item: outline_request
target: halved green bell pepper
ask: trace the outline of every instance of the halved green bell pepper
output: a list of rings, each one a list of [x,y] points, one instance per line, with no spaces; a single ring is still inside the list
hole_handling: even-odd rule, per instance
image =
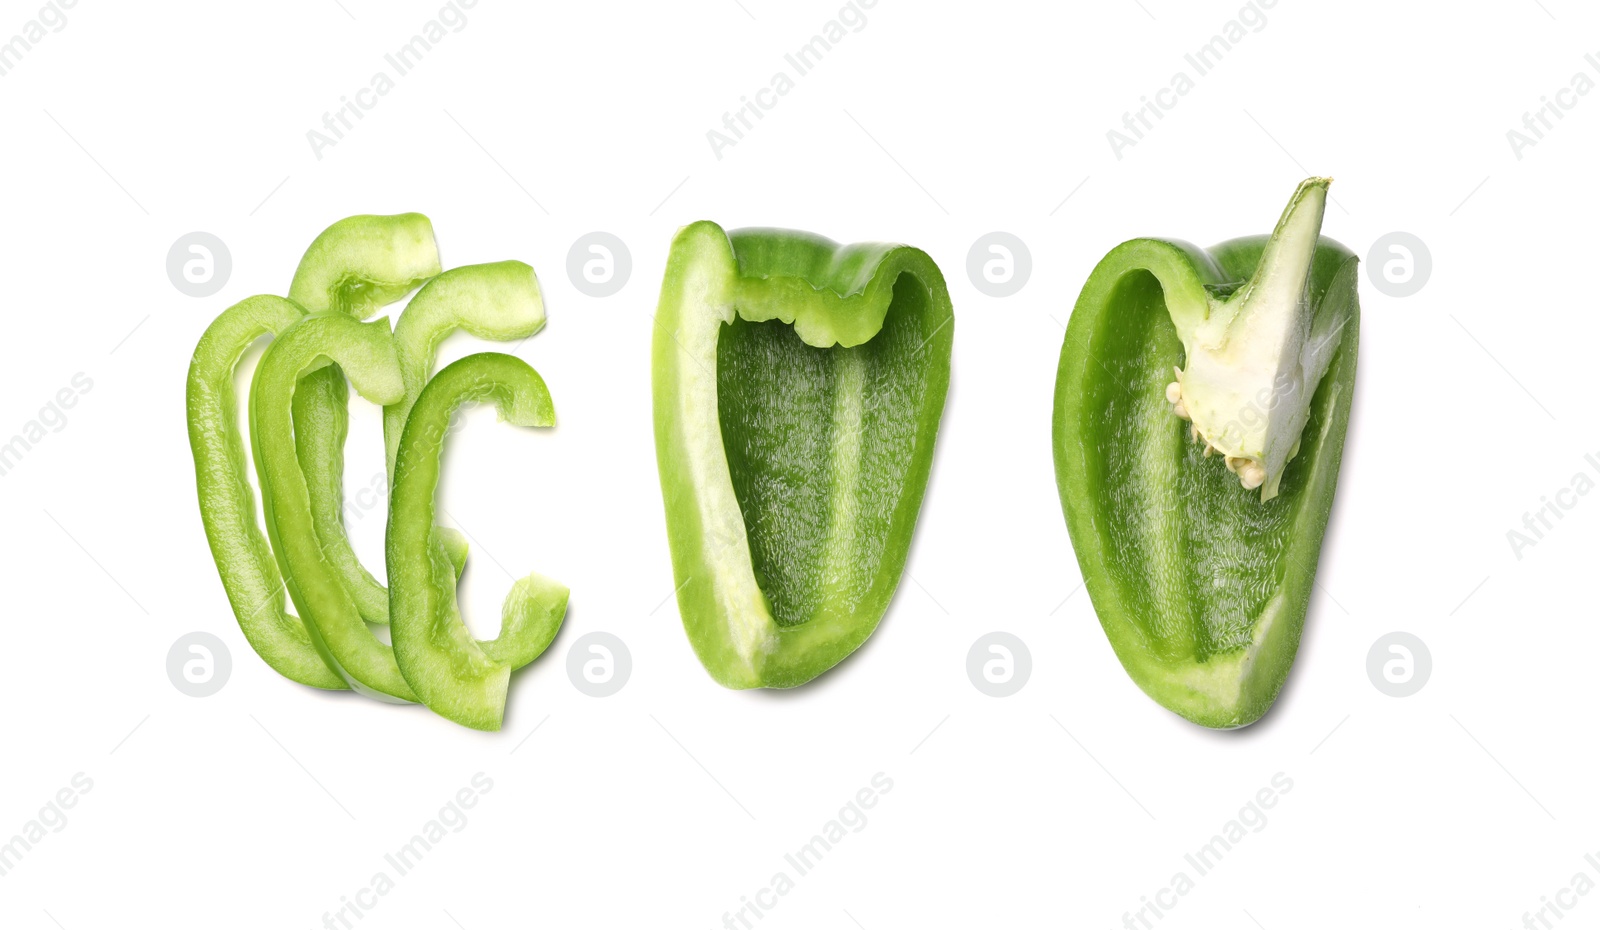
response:
[[[1084,582],[1115,653],[1133,680],[1158,703],[1196,723],[1219,728],[1244,726],[1260,718],[1273,703],[1295,659],[1335,490],[1355,380],[1359,317],[1355,255],[1320,234],[1328,180],[1313,178],[1300,185],[1273,234],[1232,240],[1206,251],[1176,240],[1136,239],[1114,248],[1091,273],[1072,312],[1058,366],[1053,425],[1055,465],[1062,505]]]
[[[653,383],[656,444],[680,613],[692,646],[712,678],[730,688],[793,687],[815,678],[859,647],[878,625],[902,574],[930,468],[949,379],[954,314],[942,274],[925,252],[898,244],[840,244],[806,233],[765,229],[725,231],[712,222],[697,222],[680,230],[673,242],[661,291],[653,349]]]

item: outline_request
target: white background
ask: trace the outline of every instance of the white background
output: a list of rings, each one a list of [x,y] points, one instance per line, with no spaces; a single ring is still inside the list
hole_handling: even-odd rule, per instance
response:
[[[1236,0],[954,4],[884,0],[738,144],[715,158],[705,135],[840,10],[838,1],[527,4],[485,0],[320,161],[305,137],[440,9],[436,1],[306,0],[257,8],[196,2],[150,7],[84,0],[0,82],[5,172],[0,228],[5,284],[0,439],[19,431],[80,371],[94,386],[0,484],[6,623],[0,646],[0,840],[20,828],[80,771],[95,787],[0,882],[0,926],[317,928],[478,771],[495,783],[468,818],[363,917],[362,928],[717,927],[879,771],[894,788],[759,924],[764,928],[1120,926],[1278,772],[1294,782],[1266,820],[1165,914],[1161,927],[1512,927],[1572,883],[1600,842],[1593,766],[1596,498],[1588,495],[1519,560],[1506,535],[1600,456],[1594,402],[1597,93],[1584,97],[1519,160],[1505,134],[1588,66],[1600,19],[1576,0],[1459,5],[1283,0],[1136,145],[1115,156],[1106,135],[1242,9]],[[250,651],[229,611],[198,518],[181,396],[190,351],[211,317],[247,294],[284,293],[301,250],[338,217],[410,210],[432,217],[447,266],[518,257],[540,271],[551,322],[519,351],[551,384],[560,426],[534,435],[477,412],[451,448],[447,506],[476,540],[466,588],[476,632],[490,636],[511,576],[535,569],[570,584],[573,604],[561,640],[516,680],[503,733],[468,732],[426,712],[306,690],[277,677]],[[1163,234],[1203,243],[1269,230],[1296,182],[1311,172],[1336,177],[1325,232],[1361,253],[1395,229],[1421,236],[1433,255],[1432,277],[1414,297],[1386,298],[1363,273],[1360,376],[1337,502],[1298,664],[1273,713],[1242,733],[1203,731],[1150,702],[1119,668],[1082,590],[1055,491],[1048,425],[1062,325],[1093,263],[1124,238]],[[917,244],[943,267],[956,306],[954,380],[908,572],[880,630],[854,658],[796,694],[726,692],[701,670],[677,620],[649,422],[651,311],[673,229],[698,218]],[[1032,250],[1033,276],[1015,297],[985,299],[966,277],[966,250],[992,229],[1018,234]],[[994,629],[1018,634],[1032,651],[1033,677],[1014,698],[986,698],[966,678],[967,648]],[[565,654],[578,635],[600,629],[627,642],[634,676],[616,697],[587,698],[567,680]],[[568,247],[592,229],[619,235],[632,250],[633,277],[613,298],[585,297],[565,274]],[[232,278],[213,298],[186,298],[166,278],[168,247],[195,229],[221,236],[233,256]],[[232,652],[233,677],[215,697],[187,698],[167,680],[167,649],[196,629],[219,634]],[[1416,697],[1388,698],[1366,676],[1368,648],[1395,629],[1420,635],[1433,653],[1433,677]],[[354,487],[382,468],[377,413],[358,401],[347,469]],[[359,551],[379,566],[382,516],[352,522]],[[1564,896],[1580,925],[1600,920],[1600,896]],[[0,40],[39,7],[0,3]],[[461,336],[444,359],[479,349]]]

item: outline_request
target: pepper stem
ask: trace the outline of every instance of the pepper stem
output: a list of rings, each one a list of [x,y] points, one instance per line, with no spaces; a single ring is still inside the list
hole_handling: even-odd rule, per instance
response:
[[[1225,299],[1213,301],[1205,318],[1194,326],[1185,341],[1185,368],[1174,369],[1176,380],[1167,386],[1166,395],[1176,416],[1191,421],[1190,437],[1206,443],[1206,453],[1220,453],[1228,470],[1237,475],[1244,489],[1260,488],[1263,503],[1276,497],[1284,468],[1299,450],[1299,438],[1308,420],[1310,401],[1338,343],[1338,331],[1322,334],[1310,296],[1310,276],[1317,251],[1330,178],[1309,178],[1300,184],[1264,247],[1250,281]]]

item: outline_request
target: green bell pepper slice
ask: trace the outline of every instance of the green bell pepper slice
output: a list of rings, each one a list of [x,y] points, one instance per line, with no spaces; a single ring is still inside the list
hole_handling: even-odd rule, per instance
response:
[[[901,577],[927,481],[949,379],[954,314],[943,276],[928,254],[905,245],[839,244],[807,233],[766,229],[725,231],[704,220],[680,229],[673,242],[661,290],[653,347],[654,418],[659,469],[680,612],[690,643],[712,678],[729,688],[796,687],[825,672],[860,646],[876,628]]]
[[[337,310],[362,319],[438,272],[439,260],[430,223],[420,213],[395,216],[358,216],[339,221],[319,235],[299,265],[289,298],[254,296],[224,311],[204,333],[191,362],[186,393],[188,424],[203,522],[224,587],[246,639],[271,667],[292,680],[327,690],[347,689],[348,685],[319,655],[302,620],[284,609],[284,583],[267,541],[256,524],[254,496],[247,477],[243,444],[237,420],[233,379],[239,361],[258,337],[280,333],[305,315],[305,309]],[[313,371],[296,396],[303,427],[296,442],[305,461],[315,511],[341,521],[342,448],[346,429],[347,390],[343,376],[331,366]]]
[[[288,298],[311,312],[336,311],[364,321],[377,311],[395,302],[441,271],[438,249],[430,220],[423,214],[409,213],[393,215],[360,215],[348,217],[329,226],[313,240],[298,265],[290,287]]]
[[[380,405],[398,402],[405,394],[387,320],[363,324],[340,312],[312,314],[283,330],[265,351],[259,363],[250,394],[251,441],[261,485],[266,527],[290,594],[318,652],[354,689],[384,700],[416,701],[396,665],[392,649],[370,633],[346,585],[327,559],[316,534],[308,480],[297,457],[292,413],[293,397],[305,375],[328,364],[337,364],[362,396]]]
[[[506,341],[533,336],[545,326],[546,316],[537,277],[530,266],[517,260],[457,267],[432,276],[410,300],[394,325],[394,342],[406,391],[404,399],[385,408],[386,469],[392,485],[395,452],[407,414],[432,372],[441,342],[457,328],[483,339]],[[333,368],[309,374],[294,399],[294,418],[299,457],[312,492],[314,521],[320,542],[336,574],[343,579],[364,619],[371,624],[389,623],[388,592],[361,563],[349,541],[342,515],[342,453],[348,414],[343,378]],[[438,535],[459,577],[465,563],[467,542],[458,531],[440,526]]]
[[[289,297],[310,312],[335,311],[363,321],[441,273],[440,257],[430,220],[419,212],[394,215],[356,215],[339,220],[320,233],[302,256],[290,286]],[[307,481],[316,530],[335,572],[344,579],[365,621],[378,624],[388,623],[387,593],[365,568],[349,544],[343,521],[343,450],[348,429],[348,389],[343,374],[334,366],[324,366],[307,375],[293,396],[296,450]],[[465,562],[465,540],[450,539],[458,566]]]
[[[1127,674],[1154,700],[1191,721],[1219,729],[1254,723],[1271,707],[1294,662],[1314,583],[1314,575],[1334,496],[1354,386],[1358,344],[1357,257],[1320,233],[1328,180],[1315,178],[1301,184],[1272,235],[1235,239],[1207,250],[1176,240],[1135,239],[1112,249],[1091,273],[1074,308],[1061,351],[1055,392],[1053,443],[1059,493],[1084,582],[1108,638]]]
[[[336,690],[349,688],[345,681],[322,659],[301,619],[285,609],[284,582],[270,547],[257,524],[255,498],[248,478],[245,451],[237,416],[234,376],[239,361],[258,337],[284,332],[304,317],[303,309],[284,298],[263,294],[244,300],[221,313],[204,333],[195,350],[188,375],[186,393],[188,430],[194,459],[200,511],[214,560],[235,616],[248,642],[270,667],[291,680],[317,688]]]
[[[502,630],[494,641],[475,641],[462,621],[456,595],[456,573],[442,549],[435,523],[435,502],[443,445],[453,412],[464,403],[492,399],[504,420],[523,427],[553,427],[555,410],[543,379],[522,360],[501,353],[479,353],[450,364],[426,383],[411,407],[396,449],[395,479],[386,538],[386,548],[394,657],[407,683],[425,705],[447,719],[481,730],[497,730],[501,727],[510,674],[545,651],[555,637],[565,615],[569,589],[536,573],[517,581],[503,604]]]
[[[398,447],[407,418],[432,373],[440,345],[449,334],[459,329],[481,339],[504,342],[529,338],[543,329],[547,318],[535,269],[521,261],[511,260],[449,269],[428,282],[407,305],[394,326],[394,340],[406,392],[403,400],[384,409],[384,430],[387,466],[392,477]]]

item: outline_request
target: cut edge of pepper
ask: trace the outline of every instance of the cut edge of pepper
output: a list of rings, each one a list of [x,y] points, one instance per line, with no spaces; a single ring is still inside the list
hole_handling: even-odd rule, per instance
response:
[[[1168,311],[1184,349],[1184,362],[1167,388],[1166,397],[1178,418],[1188,421],[1191,440],[1205,443],[1207,455],[1215,451],[1247,490],[1259,487],[1262,504],[1276,498],[1283,472],[1299,450],[1312,398],[1338,347],[1341,329],[1336,328],[1313,342],[1317,322],[1327,321],[1309,299],[1312,271],[1322,241],[1320,234],[1331,178],[1315,177],[1301,181],[1284,209],[1247,282],[1223,298],[1207,294],[1204,306],[1168,303]]]
[[[398,447],[393,502],[386,527],[385,554],[393,606],[393,652],[400,672],[422,703],[441,716],[473,729],[495,731],[502,725],[511,672],[541,655],[554,639],[564,618],[569,592],[565,585],[534,572],[514,583],[502,606],[502,630],[494,640],[476,641],[461,617],[455,577],[434,523],[444,441],[452,413],[464,404],[488,401],[495,404],[501,421],[533,429],[555,425],[554,405],[541,375],[523,360],[501,353],[487,352],[470,355],[445,367],[428,382],[413,404]]]
[[[1246,726],[1261,718],[1272,707],[1288,676],[1302,634],[1340,466],[1352,400],[1342,381],[1353,381],[1359,345],[1359,302],[1355,293],[1357,256],[1335,241],[1319,235],[1315,254],[1337,262],[1317,310],[1336,293],[1349,292],[1349,307],[1340,309],[1346,316],[1344,341],[1333,350],[1330,365],[1312,392],[1312,400],[1324,384],[1335,393],[1326,404],[1328,415],[1321,425],[1319,453],[1302,479],[1319,487],[1325,480],[1329,487],[1307,503],[1297,519],[1313,519],[1325,525],[1323,533],[1297,536],[1288,555],[1290,563],[1313,567],[1285,584],[1257,615],[1251,645],[1206,660],[1165,662],[1125,645],[1119,636],[1107,635],[1113,650],[1135,684],[1158,704],[1192,722],[1220,730]],[[1149,634],[1127,615],[1115,581],[1100,578],[1094,563],[1104,557],[1105,542],[1091,507],[1081,507],[1069,475],[1084,473],[1090,440],[1080,432],[1086,395],[1078,386],[1095,361],[1089,343],[1109,297],[1129,274],[1144,272],[1156,277],[1170,316],[1173,300],[1186,301],[1189,310],[1214,303],[1209,290],[1234,286],[1215,254],[1178,239],[1132,239],[1112,249],[1094,269],[1072,312],[1058,367],[1052,429],[1059,489],[1080,569],[1102,625],[1119,627],[1141,643]],[[1263,663],[1274,671],[1264,678],[1258,670],[1269,653],[1278,659]],[[1221,690],[1203,683],[1220,681],[1237,683]],[[1219,244],[1216,252],[1254,238]],[[1075,361],[1084,364],[1081,371],[1070,367]],[[1270,623],[1259,622],[1271,611]],[[1217,703],[1217,694],[1230,698]]]
[[[247,642],[269,667],[294,682],[325,690],[349,690],[349,685],[326,661],[301,618],[287,611],[284,594],[285,582],[261,524],[257,496],[248,479],[248,459],[236,410],[237,394],[234,381],[241,358],[259,337],[281,333],[305,316],[302,308],[283,297],[257,294],[228,307],[207,327],[192,357],[186,385],[187,426],[196,466],[198,500],[210,548],[232,609]],[[232,497],[225,507],[214,502],[219,494]]]
[[[750,322],[777,320],[792,326],[805,344],[818,348],[861,346],[882,331],[898,278],[909,273],[929,292],[931,308],[950,306],[942,275],[927,253],[906,245],[861,243],[843,246],[814,234],[768,229],[725,230],[711,221],[700,221],[681,228],[674,239],[663,284],[652,353],[657,448],[681,615],[693,647],[711,677],[728,688],[794,687],[814,679],[858,649],[880,623],[904,568],[905,556],[886,558],[867,598],[871,616],[819,615],[795,625],[779,626],[757,580],[743,511],[734,489],[718,415],[717,348],[723,327],[737,318]],[[807,243],[814,251],[816,274],[844,277],[844,290],[802,276],[766,273],[760,249],[739,251],[734,242],[761,243],[782,236]],[[913,519],[922,499],[932,456],[914,461],[893,520]],[[922,348],[949,355],[953,315],[935,327]],[[942,411],[948,380],[948,364],[936,367],[925,398]],[[685,501],[673,476],[688,472]],[[674,517],[679,512],[695,514],[692,528]],[[686,319],[687,308],[703,308],[699,319]],[[713,577],[699,584],[697,566]]]
[[[393,663],[392,650],[369,631],[341,579],[333,574],[323,557],[314,526],[307,483],[293,444],[292,396],[305,374],[328,364],[340,364],[360,394],[375,403],[392,403],[404,392],[386,320],[363,324],[340,312],[311,314],[280,333],[263,354],[250,395],[251,444],[260,477],[266,528],[288,589],[319,653],[355,690],[381,700],[412,702],[416,699]]]

